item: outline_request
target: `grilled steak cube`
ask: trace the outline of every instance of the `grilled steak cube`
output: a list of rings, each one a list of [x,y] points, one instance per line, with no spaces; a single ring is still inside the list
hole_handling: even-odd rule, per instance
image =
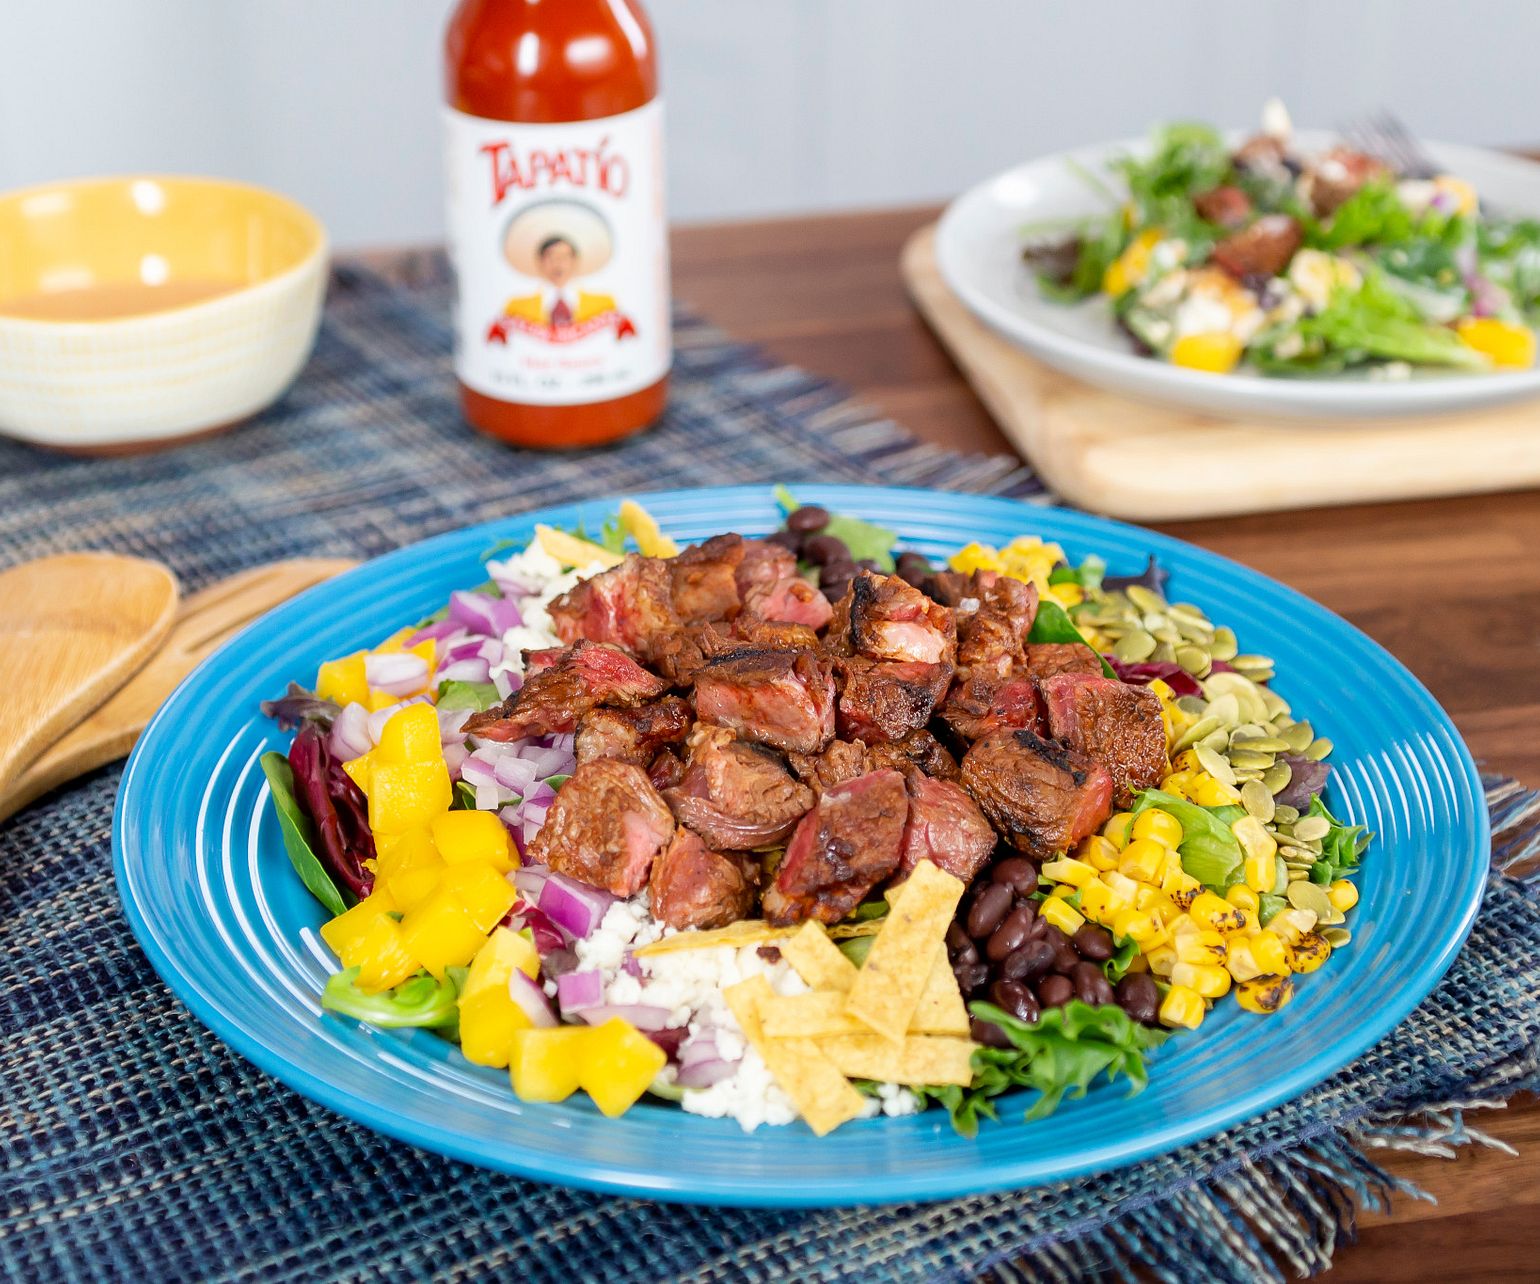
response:
[[[523,667],[523,675],[526,680],[538,673],[556,666],[566,656],[568,649],[565,645],[545,648],[526,649],[521,652]]]
[[[736,567],[735,580],[741,599],[746,599],[757,588],[771,586],[797,574],[796,558],[787,548],[757,538],[743,541],[742,555]]]
[[[953,670],[949,664],[902,661],[873,661],[859,655],[841,659],[836,668],[843,681],[838,702],[836,727],[840,737],[869,743],[901,740],[927,724],[951,682]]]
[[[1038,709],[1036,688],[1032,680],[1024,676],[1002,678],[986,673],[971,676],[954,687],[939,712],[940,720],[962,741],[973,742],[997,730],[1032,727],[1036,724]]]
[[[880,767],[892,767],[900,770],[915,767],[925,774],[940,779],[956,781],[960,776],[960,769],[954,757],[929,731],[923,729],[914,732],[900,742],[872,744],[866,755],[872,769]]]
[[[729,620],[735,616],[742,604],[735,573],[743,558],[746,541],[740,535],[728,533],[711,537],[698,545],[687,547],[668,561],[674,610],[683,623]]]
[[[1146,687],[1133,685],[1094,675],[1067,673],[1045,679],[1040,686],[1051,736],[1103,764],[1112,776],[1116,805],[1123,809],[1132,805],[1137,792],[1160,782],[1167,760],[1167,741],[1159,698]]]
[[[929,860],[969,884],[988,860],[998,841],[994,830],[970,795],[958,783],[930,778],[912,767],[905,775],[909,806],[896,882],[908,877],[920,860]]]
[[[655,858],[674,836],[675,822],[671,812],[642,769],[627,763],[604,759],[579,764],[558,794],[529,847],[529,860],[620,897],[630,897],[647,884]]]
[[[967,599],[977,599],[973,576],[950,569],[936,571],[927,577],[922,586],[926,595],[936,602],[955,610]]]
[[[838,647],[871,659],[952,664],[956,654],[956,628],[952,610],[935,602],[898,577],[863,571],[855,579],[835,610],[829,634]]]
[[[806,624],[784,621],[773,621],[762,619],[746,606],[733,622],[732,629],[737,645],[749,645],[757,648],[778,650],[797,649],[818,650],[822,646],[817,632]]]
[[[654,863],[649,886],[652,915],[664,924],[681,930],[719,928],[747,917],[753,903],[756,887],[750,862],[712,850],[691,830],[680,826],[671,842]]]
[[[765,622],[802,625],[816,632],[829,624],[834,609],[821,591],[796,574],[793,564],[793,573],[772,581],[752,585],[744,595],[743,612]]]
[[[728,727],[744,738],[785,750],[803,753],[817,753],[834,737],[835,693],[831,662],[808,650],[777,650],[743,647],[712,659],[695,672],[694,698],[698,719],[707,723]]]
[[[1025,671],[1038,681],[1064,673],[1081,673],[1096,676],[1103,676],[1102,661],[1088,644],[1072,643],[1030,643],[1026,649]]]
[[[793,753],[787,756],[793,773],[819,796],[826,789],[865,774],[873,768],[866,747],[860,743],[835,739],[821,754],[809,755]]]
[[[1242,230],[1232,233],[1217,244],[1211,252],[1211,261],[1239,282],[1258,276],[1269,277],[1284,272],[1303,239],[1303,228],[1298,220],[1288,215],[1269,213]]]
[[[622,646],[647,659],[655,642],[677,631],[681,623],[673,604],[672,579],[669,564],[663,560],[629,553],[621,564],[582,581],[547,607],[558,636],[568,644],[581,638]]]
[[[761,899],[767,920],[781,926],[811,918],[832,924],[850,913],[878,883],[889,877],[898,866],[908,805],[904,779],[898,772],[888,769],[868,773],[824,791],[816,807],[803,818],[793,833],[774,882]]]
[[[647,769],[649,780],[660,793],[678,785],[683,781],[685,770],[684,763],[672,749],[665,749],[659,752]]]
[[[532,736],[575,731],[578,721],[599,705],[631,709],[665,693],[669,684],[645,670],[625,652],[613,646],[581,640],[568,647],[560,659],[527,676],[523,685],[500,705],[473,715],[465,724],[466,732],[488,740],[509,741]]]
[[[783,839],[814,803],[813,791],[793,778],[775,753],[735,738],[733,732],[721,727],[701,725],[690,735],[687,766],[680,783],[663,794],[678,820],[700,834],[711,847],[726,850],[747,850],[771,845]]]
[[[1027,854],[1043,858],[1068,849],[1095,830],[1110,816],[1112,779],[1107,769],[1095,760],[1062,745],[1041,739],[1033,731],[1004,729],[990,733],[972,746],[962,761],[962,783],[1006,842]]]
[[[974,596],[978,603],[977,609],[959,623],[958,664],[964,671],[976,674],[989,673],[1003,677],[1018,669],[1025,661],[1024,647],[1038,608],[1038,592],[1034,585],[1004,575],[985,577],[976,574],[974,578]]]
[[[646,768],[668,746],[682,743],[694,724],[693,711],[685,700],[676,696],[667,697],[630,709],[598,708],[588,713],[579,723],[575,744],[576,759],[580,762],[607,757]]]

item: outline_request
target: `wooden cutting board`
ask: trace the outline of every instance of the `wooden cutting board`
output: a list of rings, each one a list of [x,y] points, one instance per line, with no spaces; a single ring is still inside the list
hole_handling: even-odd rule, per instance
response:
[[[944,284],[935,261],[933,225],[914,233],[901,254],[901,271],[913,299],[1004,432],[1059,496],[1083,508],[1131,520],[1150,521],[1515,489],[1540,485],[1540,402],[1534,401],[1469,413],[1392,421],[1270,422],[1215,418],[1106,393],[1043,365],[975,318]]]

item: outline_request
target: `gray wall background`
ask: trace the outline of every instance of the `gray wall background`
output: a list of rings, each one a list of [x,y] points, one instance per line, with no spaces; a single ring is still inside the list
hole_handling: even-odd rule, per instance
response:
[[[1391,105],[1422,135],[1455,141],[1540,145],[1540,2],[1525,0],[1063,0],[648,0],[659,38],[669,116],[671,213],[683,221],[942,199],[998,168],[1050,149],[1142,132],[1150,121],[1186,115],[1246,125],[1270,93],[1284,96],[1299,124],[1334,124],[1368,107]],[[90,173],[150,170],[220,174],[278,187],[316,210],[342,247],[418,243],[441,235],[437,113],[441,33],[453,0],[0,0],[0,188]]]

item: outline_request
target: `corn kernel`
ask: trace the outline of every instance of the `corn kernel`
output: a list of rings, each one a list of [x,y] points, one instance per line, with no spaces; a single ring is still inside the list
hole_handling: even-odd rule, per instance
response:
[[[1171,985],[1159,1010],[1159,1021],[1168,1027],[1199,1028],[1207,1010],[1202,998],[1194,991],[1184,986]]]
[[[1168,945],[1152,947],[1142,956],[1147,960],[1150,971],[1155,975],[1162,977],[1169,977],[1173,968],[1178,961],[1174,948]]]
[[[1048,893],[1049,898],[1068,900],[1076,895],[1080,890],[1072,885],[1060,883],[1052,886]]]
[[[1269,926],[1285,943],[1291,944],[1307,933],[1313,930],[1316,925],[1316,915],[1312,911],[1295,908],[1290,908],[1279,913],[1271,921]]]
[[[1111,890],[1121,903],[1122,907],[1134,906],[1140,885],[1120,871],[1109,871],[1101,875],[1101,881]]]
[[[1117,869],[1120,849],[1110,839],[1102,835],[1091,835],[1082,841],[1076,850],[1077,857],[1101,872]]]
[[[1040,903],[1039,913],[1042,918],[1068,935],[1073,935],[1085,922],[1085,918],[1062,899],[1050,898]]]
[[[1244,864],[1244,880],[1247,887],[1257,893],[1271,892],[1277,881],[1277,865],[1276,856],[1260,854],[1246,857]]]
[[[1238,364],[1244,346],[1240,338],[1228,331],[1208,331],[1181,336],[1172,346],[1169,357],[1172,364],[1184,368],[1215,373],[1228,373]]]
[[[1068,856],[1043,863],[1040,872],[1044,878],[1076,888],[1082,887],[1097,878],[1098,872],[1094,866]]]
[[[1455,329],[1460,339],[1469,347],[1491,359],[1495,366],[1507,368],[1528,368],[1534,364],[1536,352],[1536,335],[1526,326],[1507,323],[1492,317],[1479,318],[1467,317],[1457,323]]]
[[[1173,968],[1171,980],[1174,987],[1187,987],[1203,998],[1212,999],[1221,997],[1228,992],[1231,986],[1231,976],[1223,966],[1186,963],[1179,959]]]
[[[1259,820],[1252,816],[1246,815],[1235,821],[1230,828],[1239,845],[1246,858],[1265,856],[1269,859],[1277,854],[1277,841],[1267,830]]]
[[[1320,968],[1330,956],[1331,947],[1322,936],[1312,931],[1304,934],[1294,943],[1288,947],[1288,958],[1292,972],[1302,974],[1312,972]]]
[[[1066,608],[1078,605],[1084,601],[1084,589],[1078,584],[1069,581],[1049,586],[1048,594],[1050,598]]]
[[[1359,895],[1356,885],[1346,880],[1338,880],[1331,884],[1328,893],[1330,901],[1334,908],[1341,912],[1345,912],[1351,909],[1358,903]]]
[[[976,570],[1001,570],[999,551],[974,541],[967,545],[951,557],[950,568],[969,575]]]
[[[1252,938],[1241,937],[1232,939],[1228,945],[1225,966],[1234,980],[1238,982],[1251,980],[1263,974],[1263,970],[1255,958],[1252,947]]]
[[[1244,1010],[1260,1014],[1270,1014],[1286,1006],[1293,996],[1293,983],[1288,977],[1279,975],[1264,975],[1237,985],[1236,1000]]]
[[[1104,825],[1102,833],[1120,850],[1128,845],[1131,837],[1131,829],[1134,818],[1131,813],[1125,812],[1115,813]]]
[[[1212,892],[1204,891],[1195,898],[1188,908],[1188,913],[1202,928],[1226,933],[1238,930],[1244,925],[1243,911]]]
[[[1173,761],[1172,765],[1175,773],[1183,774],[1190,778],[1191,774],[1201,770],[1201,766],[1194,750],[1190,748],[1182,751]]]
[[[1135,909],[1126,909],[1115,914],[1112,921],[1112,930],[1116,936],[1132,939],[1137,943],[1152,936],[1157,930],[1153,920],[1149,914]]]
[[[1176,847],[1181,843],[1184,833],[1181,823],[1169,813],[1159,808],[1150,808],[1140,813],[1135,817],[1132,827],[1132,834],[1135,839],[1151,839],[1165,847]]]
[[[1187,934],[1176,941],[1177,957],[1182,963],[1192,965],[1222,965],[1228,956],[1225,938],[1216,931],[1202,931],[1194,934]]]
[[[1264,929],[1249,938],[1250,949],[1257,965],[1263,974],[1286,975],[1292,970],[1288,960],[1286,948],[1280,937],[1270,929]]]
[[[1081,889],[1081,899],[1080,912],[1092,921],[1103,924],[1110,922],[1117,908],[1114,895],[1104,883],[1096,880]]]
[[[1160,843],[1145,837],[1135,837],[1122,851],[1118,867],[1120,872],[1140,882],[1157,884],[1166,858],[1166,848]]]
[[[1161,884],[1162,890],[1182,910],[1187,910],[1203,890],[1203,885],[1179,867],[1175,869],[1168,869],[1163,876]]]
[[[1197,775],[1189,789],[1189,795],[1193,801],[1204,807],[1219,807],[1240,803],[1240,795],[1238,790],[1222,782],[1205,772]]]
[[[1233,931],[1238,934],[1248,936],[1257,932],[1260,927],[1260,921],[1257,913],[1237,906],[1237,913],[1241,916],[1240,925]]]
[[[1259,908],[1260,902],[1258,892],[1246,884],[1238,884],[1228,889],[1224,898],[1230,903],[1242,909],[1255,913]]]

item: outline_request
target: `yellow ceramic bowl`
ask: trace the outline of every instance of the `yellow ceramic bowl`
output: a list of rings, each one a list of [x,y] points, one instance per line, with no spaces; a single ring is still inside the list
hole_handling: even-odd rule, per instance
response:
[[[212,179],[149,176],[79,180],[0,195],[0,431],[41,444],[88,451],[154,445],[238,422],[272,403],[293,381],[313,347],[325,285],[327,245],[324,229],[306,210],[281,196],[255,187]]]

